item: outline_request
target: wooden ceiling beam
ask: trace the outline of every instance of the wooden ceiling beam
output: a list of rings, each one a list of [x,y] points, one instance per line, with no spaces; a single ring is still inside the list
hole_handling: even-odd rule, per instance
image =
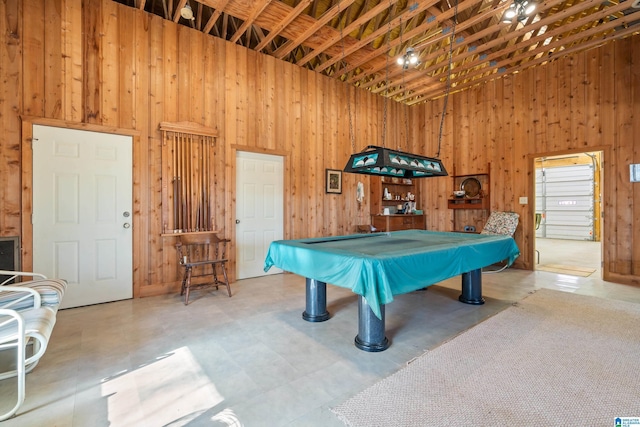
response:
[[[521,35],[541,27],[551,22],[553,18],[549,17],[528,26],[524,26],[519,30],[507,32],[503,35],[494,39],[490,42],[477,45],[474,43],[482,40],[487,34],[491,34],[494,30],[490,28],[480,31],[464,41],[458,48],[464,48],[464,52],[457,55],[452,59],[454,69],[458,68],[456,64],[461,62],[470,57],[481,58],[484,52],[504,43],[509,40],[518,38]],[[435,64],[427,68],[418,70],[418,73],[412,73],[404,80],[409,85],[404,89],[409,90],[414,90],[423,86],[426,79],[426,75],[430,76],[430,82],[437,81],[436,75],[441,73],[442,63],[436,59],[443,56],[448,56],[449,52],[449,46],[444,46],[424,58],[424,62],[434,60]],[[541,10],[551,9],[565,0],[552,0],[545,3]],[[489,63],[491,59],[478,59],[475,63],[477,67],[484,62]],[[573,7],[578,10],[589,7],[582,2]],[[472,67],[472,65],[468,65],[466,68]],[[394,77],[400,72],[398,71],[393,77]],[[448,34],[443,37],[450,37]],[[562,13],[571,13],[566,11]]]
[[[229,22],[230,16],[224,13],[223,18],[221,33],[221,37],[226,39],[226,35],[228,31]]]
[[[269,33],[255,49],[256,51],[260,51],[270,42],[287,26],[296,18],[308,7],[312,0],[301,0],[294,10],[293,8],[289,14],[272,29]]]
[[[203,5],[202,3],[198,3],[198,11],[196,16],[197,16],[195,24],[196,29],[197,29],[200,31],[202,28]]]
[[[594,39],[583,44],[577,45],[567,49],[559,50],[559,53],[552,58],[542,57],[511,70],[511,72],[522,71],[528,68],[548,62],[554,61],[566,56],[582,51],[600,46],[610,41],[631,35],[639,31],[635,28],[626,28],[615,33],[611,33],[601,38]],[[486,76],[455,87],[451,93],[459,92],[495,79],[501,77],[494,72]],[[423,95],[419,95],[419,98],[407,102],[408,105],[413,105],[442,97],[444,93],[438,94],[438,92],[434,92],[434,96],[430,97]]]
[[[400,0],[389,0],[389,3],[383,1],[376,6],[359,17],[341,31],[334,29],[335,34],[322,44],[314,49],[313,51],[299,61],[299,65],[303,65],[311,59],[335,44],[343,38],[347,38],[351,32],[359,28],[359,26],[366,22],[388,9],[388,7],[398,2]],[[321,71],[333,64],[327,64],[326,66],[322,66],[320,70],[316,71]],[[426,0],[429,1],[438,1],[436,0]]]
[[[345,57],[350,55],[356,51],[366,54],[371,49],[366,47],[372,40],[385,34],[389,33],[388,24],[379,28],[375,31],[367,36],[364,40],[355,41],[355,44],[352,39],[345,37],[345,40],[349,40],[351,45],[347,47],[345,42],[345,48],[344,55]],[[420,2],[417,7],[406,9],[392,20],[390,26],[392,30],[398,27],[403,19],[408,19],[418,14],[439,1],[440,0],[425,0]],[[317,67],[315,70],[319,72],[341,60],[340,56],[333,55],[333,58]]]
[[[404,37],[412,38],[418,35],[428,33],[429,31],[438,29],[441,23],[448,22],[454,16],[455,12],[452,8],[440,14],[432,19],[428,19],[422,24],[407,33]],[[378,75],[360,87],[366,88],[373,87],[385,80],[385,76]],[[459,5],[459,11],[472,7],[480,0],[467,0]],[[464,29],[471,27],[484,14],[480,16],[472,19],[470,23],[465,22],[456,26]],[[433,43],[440,42],[449,36],[440,28],[441,35],[436,39],[431,38],[428,42]],[[387,46],[383,46],[376,51],[378,56],[386,55],[389,50]],[[369,70],[370,73],[376,73],[385,68],[385,64],[381,64],[376,67]],[[403,72],[401,68],[395,68],[389,77],[393,77]],[[418,54],[420,46],[424,46],[424,43],[413,44]],[[352,79],[352,83],[360,79],[363,76],[361,74],[356,76]],[[399,39],[391,43],[391,48],[399,43]],[[504,4],[503,9],[509,6]],[[495,13],[493,10],[491,13]]]
[[[329,9],[322,17],[298,35],[293,37],[289,36],[290,41],[286,43],[273,54],[276,58],[281,59],[292,51],[292,50],[300,45],[308,39],[312,35],[316,33],[337,15],[340,10],[342,10],[352,4],[356,0],[341,0],[338,4]]]
[[[173,18],[173,22],[176,23],[178,22],[181,16],[181,10],[185,5],[187,1],[188,0],[179,0],[178,5],[175,10],[175,12]]]
[[[231,42],[235,43],[254,22],[257,18],[265,9],[271,2],[271,0],[262,0],[259,2],[257,2],[255,6],[249,15],[245,18],[243,23],[233,36],[230,39]]]
[[[207,34],[209,33],[215,24],[222,13],[229,0],[224,0],[214,9],[212,14],[207,23],[202,31]]]
[[[553,54],[528,61],[518,67],[506,68],[512,63],[536,56],[540,53],[546,53],[557,49],[564,57],[564,47],[582,39],[594,39],[589,42],[581,43],[574,47],[584,50],[592,41],[596,47],[604,39],[619,35],[612,31],[617,27],[631,23],[638,18],[630,16],[624,16],[624,17],[604,23],[601,25],[573,35],[541,47],[535,51],[525,52],[508,59],[497,62],[490,68],[497,71],[504,67],[503,75],[509,74],[542,62],[548,61],[555,57]],[[474,74],[468,74],[462,79],[455,78],[451,84],[464,84],[471,81]],[[441,90],[440,88],[434,90],[424,89],[415,91],[415,95],[433,96],[434,91]],[[485,61],[489,61],[504,53],[498,52],[489,56]],[[598,14],[601,17],[605,17],[611,13],[611,10],[605,10]],[[631,6],[623,2],[612,9],[620,7],[627,8]],[[582,19],[584,20],[593,19],[592,15]],[[480,65],[475,61],[474,67]],[[611,34],[602,34],[611,31]],[[517,49],[512,46],[511,50]],[[553,31],[560,31],[560,28]]]

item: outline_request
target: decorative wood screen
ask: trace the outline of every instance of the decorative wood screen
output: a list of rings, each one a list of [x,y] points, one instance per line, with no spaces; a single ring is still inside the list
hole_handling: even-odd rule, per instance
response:
[[[168,123],[164,122],[160,124],[160,129],[163,133],[163,175],[163,225],[164,233],[187,233],[207,231],[214,231],[212,185],[213,177],[212,171],[215,139],[217,133],[215,129],[206,128],[193,123]]]

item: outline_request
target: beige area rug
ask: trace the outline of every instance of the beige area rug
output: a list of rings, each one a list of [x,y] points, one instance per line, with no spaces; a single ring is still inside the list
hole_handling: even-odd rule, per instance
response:
[[[584,277],[590,276],[595,270],[595,269],[584,267],[574,266],[555,264],[546,264],[542,265],[536,266],[536,270],[539,270],[563,274]]]
[[[404,368],[332,409],[343,422],[350,426],[612,426],[616,417],[640,417],[640,305],[542,289],[437,348],[415,359]]]

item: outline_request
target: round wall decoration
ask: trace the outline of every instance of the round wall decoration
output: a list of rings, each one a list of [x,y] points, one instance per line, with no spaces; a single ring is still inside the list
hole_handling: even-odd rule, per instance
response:
[[[461,184],[460,189],[465,192],[465,196],[471,198],[479,196],[482,187],[480,181],[475,178],[466,178]]]

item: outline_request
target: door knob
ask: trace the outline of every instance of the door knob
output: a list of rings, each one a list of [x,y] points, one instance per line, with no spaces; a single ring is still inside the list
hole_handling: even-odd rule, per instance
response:
[[[125,218],[130,216],[130,213],[128,211],[124,211],[126,212],[123,212],[123,217],[125,217]]]
[[[123,227],[126,229],[130,228],[131,224],[130,226],[130,223],[125,223],[124,222]]]
[[[238,219],[237,218],[235,222],[237,223],[235,224],[238,224],[240,223],[240,220]]]

